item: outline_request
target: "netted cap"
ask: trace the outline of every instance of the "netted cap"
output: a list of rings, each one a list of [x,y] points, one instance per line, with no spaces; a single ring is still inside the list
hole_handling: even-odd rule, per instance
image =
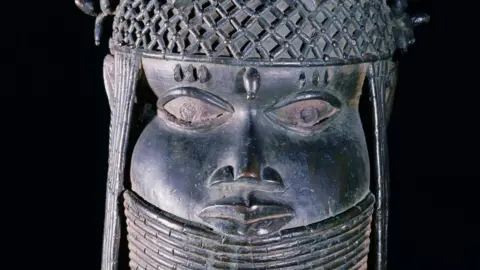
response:
[[[298,64],[313,64],[358,63],[391,57],[395,49],[395,42],[392,29],[391,9],[381,0],[328,0],[324,1],[302,0],[201,0],[197,1],[123,0],[117,8],[113,27],[112,46],[117,49],[126,48],[169,58],[202,61],[244,62]]]

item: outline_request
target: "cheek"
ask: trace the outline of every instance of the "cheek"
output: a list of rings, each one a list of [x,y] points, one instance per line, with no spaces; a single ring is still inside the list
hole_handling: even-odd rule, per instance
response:
[[[308,138],[304,138],[294,135],[290,136],[279,131],[271,136],[264,136],[265,155],[267,163],[273,163],[287,184],[298,185],[314,185],[319,182],[322,185],[328,185],[323,188],[335,188],[344,183],[350,183],[356,181],[350,179],[366,179],[369,167],[368,158],[368,153],[366,145],[365,138],[359,117],[354,115],[354,110],[339,118],[337,123],[332,123],[331,127],[313,137]]]
[[[206,186],[208,177],[214,172],[221,157],[218,152],[219,146],[225,144],[221,137],[210,133],[206,134],[199,134],[182,132],[173,130],[168,127],[159,119],[155,119],[143,132],[136,144],[132,158],[132,185],[139,188],[143,187],[146,189],[152,188],[169,189],[174,189],[177,195],[187,195],[195,200],[202,200],[205,196],[207,188]],[[212,141],[212,137],[218,138]]]
[[[369,189],[369,168],[368,152],[364,134],[359,121],[354,121],[342,124],[341,132],[329,134],[324,143],[318,148],[318,151],[312,151],[309,157],[309,177],[315,180],[310,183],[313,189],[317,191],[321,189],[330,196],[347,200],[361,196]],[[311,148],[316,148],[312,144]]]

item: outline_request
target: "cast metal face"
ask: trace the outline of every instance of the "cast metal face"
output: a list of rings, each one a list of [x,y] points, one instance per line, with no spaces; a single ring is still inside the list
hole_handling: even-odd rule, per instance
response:
[[[251,236],[269,234],[282,229],[308,225],[338,214],[362,200],[369,192],[369,165],[367,148],[358,110],[358,103],[366,71],[366,64],[334,67],[246,67],[215,64],[190,63],[144,58],[142,64],[148,83],[157,96],[157,115],[145,129],[136,144],[132,159],[131,173],[132,189],[150,203],[167,212],[184,219],[202,223],[225,234]]]

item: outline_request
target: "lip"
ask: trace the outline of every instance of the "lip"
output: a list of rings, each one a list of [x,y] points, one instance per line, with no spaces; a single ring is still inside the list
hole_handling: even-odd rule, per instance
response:
[[[293,209],[285,205],[276,203],[272,204],[259,204],[247,205],[243,203],[232,203],[224,204],[216,204],[205,207],[198,215],[203,221],[211,225],[222,232],[228,235],[247,236],[257,236],[269,234],[277,231],[295,217]]]

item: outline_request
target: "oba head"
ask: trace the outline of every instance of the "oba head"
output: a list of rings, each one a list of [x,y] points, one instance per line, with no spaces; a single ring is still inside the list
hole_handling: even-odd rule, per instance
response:
[[[397,50],[404,51],[414,42],[413,26],[429,21],[429,16],[420,14],[412,17],[405,13],[406,1],[396,0],[75,0],[76,5],[84,12],[95,17],[95,42],[100,43],[103,24],[110,15],[114,17],[110,48],[112,54],[105,58],[104,75],[111,111],[110,142],[102,268],[113,269],[119,266],[122,243],[128,244],[130,268],[174,268],[178,267],[249,268],[287,268],[349,267],[366,269],[368,261],[376,269],[386,269],[388,214],[388,155],[385,135],[397,76],[393,55]],[[372,129],[367,132],[362,125],[359,109],[363,89],[369,89],[370,113]],[[366,133],[372,137],[372,148],[367,150]],[[121,240],[126,220],[127,241]],[[125,212],[121,215],[121,199]],[[373,228],[372,246],[370,235]]]
[[[136,93],[151,91],[156,112],[135,142],[129,171],[132,190],[148,203],[182,220],[204,225],[224,235],[238,237],[257,237],[319,222],[344,212],[365,199],[370,193],[370,168],[367,145],[358,107],[367,72],[374,61],[387,63],[395,49],[391,11],[383,1],[347,1],[318,3],[314,1],[166,1],[151,1],[149,6],[139,1],[126,1],[116,10],[113,37],[113,51],[141,55],[139,67],[144,84],[137,85]],[[390,65],[384,64],[385,78],[392,78]],[[383,93],[388,88],[381,85]]]

